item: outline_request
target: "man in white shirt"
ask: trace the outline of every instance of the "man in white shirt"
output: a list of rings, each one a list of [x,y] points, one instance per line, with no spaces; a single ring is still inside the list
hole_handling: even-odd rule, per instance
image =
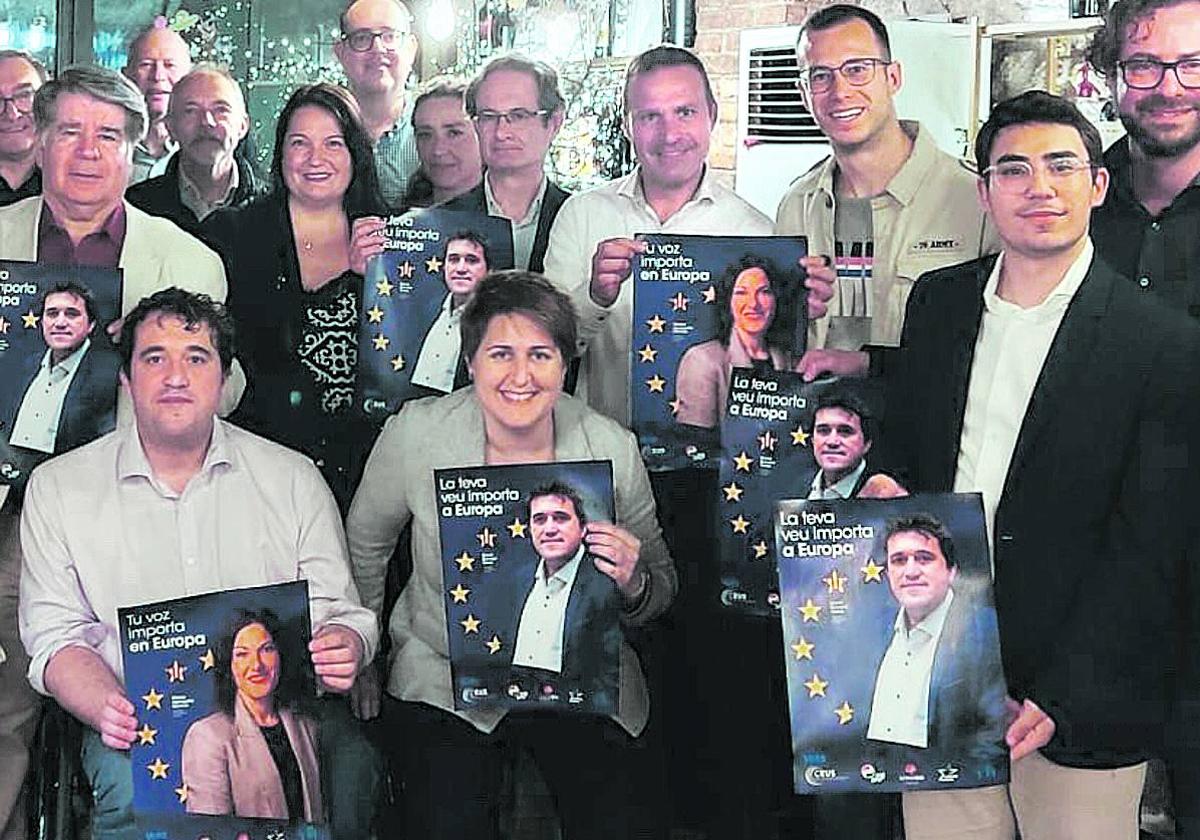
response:
[[[447,240],[442,256],[444,279],[448,292],[437,311],[438,315],[431,325],[422,343],[411,379],[412,384],[446,394],[468,383],[469,379],[461,355],[461,335],[460,324],[462,311],[477,285],[489,271],[490,259],[487,243],[480,235],[472,231],[463,230],[453,233]]]
[[[831,388],[820,396],[813,416],[812,449],[818,468],[810,486],[808,499],[849,499],[858,496],[867,482],[867,467],[866,458],[872,447],[874,435],[874,421],[864,402],[846,391]]]

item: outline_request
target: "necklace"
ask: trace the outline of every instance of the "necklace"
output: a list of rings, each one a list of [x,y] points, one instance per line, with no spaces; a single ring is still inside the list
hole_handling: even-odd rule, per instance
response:
[[[311,251],[313,248],[313,243],[311,240],[305,239],[302,243],[304,251]]]

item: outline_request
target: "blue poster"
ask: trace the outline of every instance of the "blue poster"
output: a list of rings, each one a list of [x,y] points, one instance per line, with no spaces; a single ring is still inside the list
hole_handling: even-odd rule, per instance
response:
[[[938,494],[882,500],[786,500],[777,506],[776,537],[796,792],[818,794],[851,791],[894,791],[977,787],[1006,783],[1009,775],[1004,682],[992,590],[988,542],[979,494]]]
[[[327,838],[318,752],[315,679],[307,649],[311,634],[307,581],[301,581],[221,592],[120,609],[118,613],[127,695],[135,706],[139,729],[130,753],[134,787],[134,809],[139,832],[146,840],[193,840],[197,837]],[[288,748],[296,772],[282,775],[271,750]]]
[[[661,234],[638,234],[648,244],[644,253],[635,256],[632,272],[634,310],[631,389],[632,421],[648,470],[667,470],[695,466],[715,469],[720,447],[720,421],[734,369],[795,370],[805,349],[807,326],[804,273],[797,261],[807,253],[805,238],[692,236]]]
[[[105,329],[121,315],[122,280],[120,270],[6,261],[0,262],[0,484],[22,489],[33,467],[44,460],[90,441],[114,428],[120,362],[118,352]]]
[[[507,219],[476,213],[435,209],[420,209],[387,218],[385,252],[369,261],[364,283],[363,310],[359,328],[358,404],[366,415],[380,423],[409,399],[450,392],[466,383],[457,319],[479,280],[489,272],[514,267],[511,225]]]
[[[612,463],[596,461],[448,469],[435,471],[449,645],[456,709],[482,705],[551,709],[609,715],[618,708],[621,596],[612,578],[600,571],[583,540],[588,522],[614,520]]]

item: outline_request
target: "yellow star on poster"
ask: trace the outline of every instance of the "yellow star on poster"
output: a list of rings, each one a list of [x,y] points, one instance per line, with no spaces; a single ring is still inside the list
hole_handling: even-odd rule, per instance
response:
[[[736,471],[743,471],[749,473],[752,462],[752,459],[743,451],[733,458]]]
[[[7,334],[10,322],[2,316],[0,316],[0,335]]]
[[[480,620],[476,619],[471,613],[467,617],[459,622],[464,627],[464,635],[474,633],[478,633],[478,629],[481,623]]]
[[[183,682],[185,678],[187,667],[175,660],[170,666],[164,669],[169,681],[172,682]]]
[[[390,296],[394,287],[386,278],[384,278],[376,282],[376,289],[379,295],[384,296]]]
[[[481,548],[491,548],[495,546],[496,534],[492,532],[485,526],[476,536],[479,541]]]
[[[656,314],[653,317],[645,322],[648,328],[650,333],[663,333],[666,321]]]
[[[393,372],[398,372],[404,369],[406,363],[401,354],[399,354],[391,359],[391,364]]]
[[[414,268],[412,264],[406,261],[402,263],[398,266],[397,273],[398,278],[407,279],[411,279],[414,272]]]
[[[747,534],[747,528],[751,521],[745,519],[740,513],[735,519],[729,520],[734,534]]]
[[[159,779],[166,779],[170,765],[163,761],[161,757],[156,757],[154,762],[146,766],[150,772],[152,780]]]
[[[651,393],[664,393],[664,387],[667,381],[656,373],[651,379],[646,380],[646,383]]]
[[[514,522],[506,526],[510,532],[511,538],[525,538],[527,526],[518,519],[520,518],[514,518]]]
[[[211,670],[215,664],[215,657],[210,648],[205,653],[198,657],[198,659],[202,666],[202,670],[205,671]]]
[[[670,408],[673,416],[678,414],[681,406],[681,401],[677,396],[667,404]]]
[[[441,270],[442,263],[436,255],[426,260],[426,267],[428,272],[436,274]]]
[[[761,559],[767,555],[768,551],[768,546],[765,541],[761,541],[753,546],[755,560],[756,559]]]
[[[862,568],[861,571],[864,577],[864,584],[874,581],[877,582],[882,582],[882,573],[885,567],[875,564],[872,558],[869,558],[867,565]]]
[[[815,672],[812,677],[802,684],[808,689],[810,699],[817,696],[826,697],[825,691],[829,684],[828,681],[822,680]]]
[[[702,299],[705,304],[715,303],[717,294],[715,287],[711,285],[702,291]]]
[[[773,451],[778,440],[778,439],[773,436],[769,429],[758,436],[757,441],[761,451]]]
[[[816,605],[810,597],[799,609],[803,622],[819,622],[822,606]]]
[[[22,315],[23,327],[28,329],[37,327],[39,317],[31,311],[26,314]]]
[[[465,551],[461,555],[455,558],[454,558],[460,572],[465,571],[473,571],[473,566],[475,559]]]
[[[724,493],[726,502],[739,502],[744,491],[745,490],[734,482],[731,482],[731,484],[722,488]]]
[[[843,593],[847,582],[847,578],[841,575],[837,569],[833,569],[827,577],[822,578],[822,582],[827,586],[827,589],[830,594],[837,593]]]
[[[640,360],[643,363],[653,363],[656,359],[657,353],[659,352],[648,343],[644,347],[639,350]]]
[[[378,351],[386,350],[391,340],[385,335],[379,334],[372,339],[373,347]]]
[[[802,427],[798,425],[795,430],[791,431],[792,443],[793,446],[799,445],[802,446],[807,445],[809,434],[804,431]]]
[[[139,745],[154,745],[158,731],[147,724],[143,724],[143,727],[136,733],[139,739]]]
[[[181,804],[186,803],[188,796],[188,788],[186,783],[182,783],[180,787],[174,789],[174,793],[177,795],[178,799]]]
[[[854,710],[845,700],[842,705],[833,711],[837,716],[840,725],[848,725],[854,717]]]
[[[490,654],[495,654],[501,650],[502,643],[498,636],[494,635],[485,645],[488,649]]]
[[[152,687],[149,692],[141,697],[146,704],[147,710],[154,709],[162,710],[161,703],[164,695],[159,693]]]
[[[802,637],[796,642],[791,644],[791,648],[795,653],[796,660],[805,659],[812,660],[812,652],[816,646]]]
[[[376,305],[375,305],[366,312],[370,323],[381,323],[385,312]]]
[[[457,583],[455,588],[449,591],[453,599],[453,603],[467,603],[467,598],[471,590],[465,588],[461,583]]]
[[[688,297],[683,294],[683,292],[678,292],[670,301],[673,311],[679,312],[682,311],[687,311],[688,305],[690,301]]]

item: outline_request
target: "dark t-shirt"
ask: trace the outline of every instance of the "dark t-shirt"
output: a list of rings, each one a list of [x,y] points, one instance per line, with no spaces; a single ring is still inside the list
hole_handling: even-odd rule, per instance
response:
[[[281,722],[273,726],[260,727],[281,781],[286,801],[289,820],[301,820],[305,816],[302,783],[298,764],[285,729]]]

